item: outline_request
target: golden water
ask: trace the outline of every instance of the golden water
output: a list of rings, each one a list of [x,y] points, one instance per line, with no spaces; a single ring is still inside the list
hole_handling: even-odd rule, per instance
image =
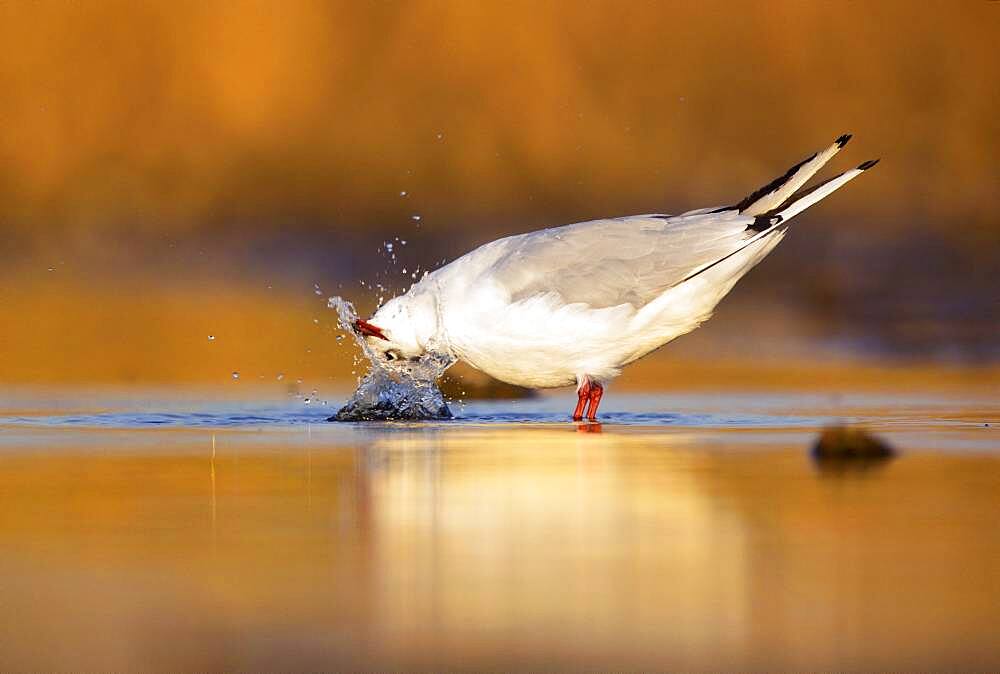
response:
[[[877,466],[820,471],[806,451],[815,435],[806,411],[789,399],[776,399],[770,406],[790,421],[727,422],[691,416],[646,426],[464,421],[433,425],[248,424],[225,427],[68,426],[57,423],[0,425],[0,668],[44,670],[330,670],[347,668],[462,669],[995,669],[1000,666],[1000,441],[997,408],[988,401],[936,401],[908,407],[862,399],[842,405],[902,451],[899,458]],[[688,407],[714,410],[709,402],[693,398]]]

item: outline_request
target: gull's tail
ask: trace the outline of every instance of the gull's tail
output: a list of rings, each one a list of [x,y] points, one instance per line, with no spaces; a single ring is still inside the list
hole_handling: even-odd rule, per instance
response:
[[[756,216],[774,211],[782,205],[842,148],[851,140],[851,134],[843,134],[832,145],[793,166],[784,174],[749,195],[738,204],[732,207],[744,215]]]
[[[878,163],[878,159],[867,161],[856,167],[801,192],[796,192],[851,139],[850,133],[840,136],[829,148],[815,154],[791,168],[783,175],[753,193],[731,209],[754,217],[754,221],[747,229],[762,232],[777,224],[788,220],[838,189],[851,180]]]
[[[795,194],[779,207],[772,216],[776,220],[773,224],[788,220],[815,203],[821,200],[859,175],[877,164],[879,159],[864,162],[855,168],[847,171],[814,186],[800,193]]]

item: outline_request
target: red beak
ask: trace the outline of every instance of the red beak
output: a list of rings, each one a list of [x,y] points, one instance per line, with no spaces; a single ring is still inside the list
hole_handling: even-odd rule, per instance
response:
[[[389,341],[382,331],[382,329],[362,319],[356,319],[354,326],[356,331],[363,336],[370,336]]]

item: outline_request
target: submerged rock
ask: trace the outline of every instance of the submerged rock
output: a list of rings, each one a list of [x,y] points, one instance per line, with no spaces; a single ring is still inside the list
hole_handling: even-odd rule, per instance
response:
[[[882,465],[895,457],[896,452],[890,445],[864,429],[837,425],[824,428],[812,449],[812,456],[823,473],[839,474],[861,472]]]
[[[327,421],[347,422],[366,421],[440,420],[452,419],[453,415],[447,405],[443,404],[437,409],[429,408],[422,404],[399,406],[389,402],[379,402],[373,405],[360,405],[352,401],[339,410],[334,416],[329,417]]]
[[[888,444],[864,429],[837,425],[824,428],[812,450],[813,456],[820,459],[882,459],[894,457],[895,452]]]
[[[374,368],[361,383],[352,398],[333,416],[327,421],[376,421],[399,420],[437,420],[454,418],[441,392],[433,381],[418,381],[398,378],[383,370]]]

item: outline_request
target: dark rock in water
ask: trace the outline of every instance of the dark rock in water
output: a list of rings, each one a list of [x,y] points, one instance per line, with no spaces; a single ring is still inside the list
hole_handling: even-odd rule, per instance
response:
[[[333,416],[326,420],[343,422],[360,421],[426,420],[443,420],[452,419],[453,415],[447,405],[442,403],[436,409],[420,403],[400,405],[390,401],[379,401],[372,405],[359,404],[355,401],[351,401],[342,408]]]
[[[414,379],[405,373],[393,372],[374,367],[363,380],[350,400],[329,421],[378,421],[401,420],[440,420],[453,418],[442,393],[433,380]]]
[[[824,428],[812,449],[813,458],[823,472],[840,473],[852,471],[862,471],[883,464],[894,457],[896,453],[890,445],[863,429],[841,426],[829,426]]]
[[[894,450],[886,443],[863,429],[840,426],[831,426],[824,428],[812,451],[814,457],[819,458],[842,459],[869,459],[890,458],[895,455]]]

